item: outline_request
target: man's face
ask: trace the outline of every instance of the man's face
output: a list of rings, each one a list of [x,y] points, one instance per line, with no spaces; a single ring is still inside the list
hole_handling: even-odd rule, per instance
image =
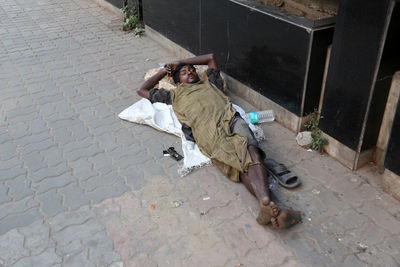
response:
[[[192,67],[188,65],[186,65],[181,68],[179,72],[180,83],[195,83],[199,81],[199,78],[196,72],[195,68]]]

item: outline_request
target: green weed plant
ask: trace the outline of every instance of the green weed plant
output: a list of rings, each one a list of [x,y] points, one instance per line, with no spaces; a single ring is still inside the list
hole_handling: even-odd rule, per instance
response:
[[[127,0],[123,8],[121,9],[123,13],[124,17],[124,21],[122,25],[121,26],[121,30],[126,31],[132,31],[132,29],[135,36],[141,36],[144,32],[143,24],[140,18],[138,3],[136,0]]]
[[[311,138],[312,138],[310,147],[311,149],[316,151],[323,152],[324,148],[324,146],[328,145],[328,140],[324,137],[322,136],[322,132],[319,128],[319,122],[323,117],[318,110],[314,110],[314,112],[310,114],[312,118],[308,122],[304,124],[304,126],[307,130],[311,131]]]

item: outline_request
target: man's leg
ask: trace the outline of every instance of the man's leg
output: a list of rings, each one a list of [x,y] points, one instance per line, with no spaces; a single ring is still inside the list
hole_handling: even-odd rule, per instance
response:
[[[243,183],[250,192],[258,199],[260,207],[259,215],[257,218],[257,222],[263,225],[270,223],[272,223],[273,227],[280,228],[286,228],[298,222],[301,218],[299,212],[292,210],[284,210],[280,208],[271,201],[270,200],[270,193],[268,185],[268,177],[263,164],[263,158],[258,147],[258,143],[245,121],[241,117],[234,120],[231,127],[231,132],[239,134],[246,137],[248,141],[248,150],[253,162],[258,164],[249,166],[247,173],[241,173],[240,178]]]
[[[247,189],[258,199],[260,207],[260,211],[256,221],[260,224],[265,225],[271,222],[273,227],[278,228],[286,228],[300,221],[301,217],[299,212],[290,209],[286,210],[280,208],[270,201],[270,194],[268,186],[268,177],[265,169],[262,163],[263,159],[257,147],[249,144],[248,150],[253,161],[262,164],[258,164],[250,166],[247,173],[242,173],[240,177]]]
[[[268,185],[268,178],[265,169],[262,164],[257,164],[249,167],[247,173],[241,173],[240,177],[242,182],[251,193],[258,199],[260,207],[260,212],[257,218],[257,222],[260,224],[265,225],[270,223],[272,218],[273,217],[278,215],[278,211],[275,206],[270,200],[269,190]],[[248,149],[253,162],[257,162],[262,163],[262,158],[257,147],[252,145],[249,145]]]

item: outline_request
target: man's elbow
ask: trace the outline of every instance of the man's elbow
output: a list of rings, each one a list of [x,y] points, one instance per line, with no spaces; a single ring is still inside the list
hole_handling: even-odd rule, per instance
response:
[[[149,97],[149,92],[146,90],[140,89],[136,91],[138,95],[144,98],[145,98],[149,99],[150,95]]]

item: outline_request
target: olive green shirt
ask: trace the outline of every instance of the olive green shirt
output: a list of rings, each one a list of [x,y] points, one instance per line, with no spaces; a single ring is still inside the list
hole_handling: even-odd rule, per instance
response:
[[[247,138],[235,133],[231,133],[230,127],[236,112],[227,96],[223,93],[213,84],[206,80],[191,84],[182,84],[170,91],[172,106],[175,113],[180,122],[189,126],[192,130],[198,146],[202,153],[209,157],[218,168],[228,177],[235,182],[240,182],[239,173],[247,171],[248,166],[253,162],[247,149]]]

